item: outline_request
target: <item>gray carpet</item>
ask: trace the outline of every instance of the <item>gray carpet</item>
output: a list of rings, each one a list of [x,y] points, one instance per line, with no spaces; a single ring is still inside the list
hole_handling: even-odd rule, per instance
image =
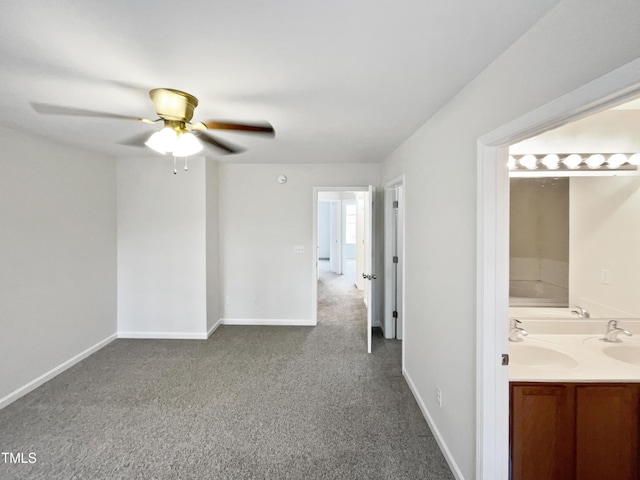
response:
[[[318,327],[220,327],[209,340],[116,340],[87,359],[0,411],[0,452],[34,452],[38,461],[33,464],[7,464],[0,459],[0,479],[337,479],[453,479],[451,473],[402,376],[400,361],[400,342],[374,337],[374,354],[366,354],[363,296],[340,278],[325,272],[320,283]]]

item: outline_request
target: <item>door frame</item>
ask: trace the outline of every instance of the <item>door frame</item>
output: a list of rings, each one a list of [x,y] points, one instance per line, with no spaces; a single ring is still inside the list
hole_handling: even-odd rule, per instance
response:
[[[509,232],[509,205],[508,146],[544,132],[622,103],[640,94],[640,59],[637,59],[488,133],[478,139],[477,217],[477,281],[476,398],[476,479],[481,480],[508,479],[508,419],[509,411],[508,384],[508,369],[500,365],[501,354],[508,352],[507,330],[508,326]]]
[[[398,281],[400,295],[397,299],[398,304],[399,318],[402,325],[402,331],[404,336],[405,289],[404,287],[405,279],[404,275],[405,269],[405,223],[404,219],[405,175],[400,176],[384,184],[384,267],[385,271],[384,294],[384,318],[383,323],[388,322],[391,311],[393,289],[390,275],[393,266],[390,237],[396,232],[396,239],[399,240],[396,246],[399,255],[398,270]],[[400,188],[398,197],[399,205],[397,216],[397,231],[394,232],[392,217],[393,213],[392,208],[389,203],[388,191],[396,189]],[[387,337],[387,329],[384,328],[386,338],[392,338],[397,337],[395,330],[393,336]],[[403,365],[404,367],[404,342],[402,350]]]
[[[317,325],[317,302],[318,266],[317,254],[318,244],[317,238],[318,232],[318,192],[343,192],[347,191],[360,192],[368,192],[369,186],[365,186],[313,186],[313,193],[312,222],[312,282],[311,300],[312,304],[312,319],[313,325]]]

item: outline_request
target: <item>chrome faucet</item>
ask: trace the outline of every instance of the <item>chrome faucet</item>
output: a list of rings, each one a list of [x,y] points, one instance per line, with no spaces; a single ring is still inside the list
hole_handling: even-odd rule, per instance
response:
[[[523,328],[519,326],[522,322],[516,318],[510,319],[509,342],[520,342],[524,340],[520,336],[527,336],[528,332]]]
[[[574,308],[577,310],[571,310],[571,312],[576,314],[579,318],[590,318],[590,313],[584,308],[576,305]]]
[[[610,320],[607,325],[607,330],[604,336],[601,340],[606,342],[615,343],[621,343],[621,340],[617,338],[618,334],[623,333],[628,336],[632,336],[632,333],[624,329],[618,327],[618,323],[617,320]]]

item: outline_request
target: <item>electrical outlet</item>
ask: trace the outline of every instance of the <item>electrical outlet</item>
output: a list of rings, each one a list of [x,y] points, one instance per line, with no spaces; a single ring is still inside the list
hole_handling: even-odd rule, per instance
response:
[[[226,305],[230,305],[231,303],[231,297],[227,295],[226,297],[225,295],[225,303]]]
[[[443,404],[442,399],[442,393],[439,387],[436,387],[436,399],[439,406],[442,407]]]
[[[611,273],[610,271],[606,269],[602,269],[601,272],[601,283],[605,285],[610,285],[611,283]]]

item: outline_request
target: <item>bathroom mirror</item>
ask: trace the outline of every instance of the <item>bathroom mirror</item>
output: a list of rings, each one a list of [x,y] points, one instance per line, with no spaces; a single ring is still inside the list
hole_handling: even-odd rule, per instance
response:
[[[575,305],[585,308],[592,318],[604,317],[615,318],[640,317],[640,181],[636,154],[640,151],[640,99],[633,99],[626,103],[567,124],[510,146],[509,155],[525,167],[516,173],[511,164],[510,267],[510,317],[516,308],[518,318],[525,316],[563,316],[577,318]],[[616,171],[616,159],[626,157],[627,171]],[[584,166],[569,165],[569,157],[583,158]],[[563,162],[561,166],[550,161],[559,159]]]
[[[640,284],[640,177],[599,177],[529,178],[512,178],[510,204],[510,307],[517,307],[519,316],[548,316],[544,312],[552,312],[554,316],[578,317],[577,313],[571,313],[576,305],[586,308],[592,318],[606,317],[629,318],[640,318],[640,296],[637,291]]]

